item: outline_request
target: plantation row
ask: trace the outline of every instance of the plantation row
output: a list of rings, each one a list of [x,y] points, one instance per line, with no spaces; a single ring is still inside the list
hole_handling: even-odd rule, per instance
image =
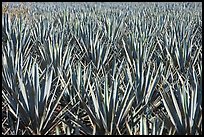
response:
[[[94,3],[73,7],[64,5],[64,7],[51,6],[43,9],[43,5],[33,3],[34,8],[21,8],[14,10],[16,6],[10,7],[4,4],[2,16],[2,134],[12,135],[23,134],[58,134],[76,135],[89,134],[97,135],[101,134],[116,135],[124,134],[133,135],[173,135],[178,134],[189,135],[202,134],[202,35],[202,10],[199,3],[155,3],[146,4],[139,3],[133,6],[123,3],[119,6],[102,3],[98,6]]]

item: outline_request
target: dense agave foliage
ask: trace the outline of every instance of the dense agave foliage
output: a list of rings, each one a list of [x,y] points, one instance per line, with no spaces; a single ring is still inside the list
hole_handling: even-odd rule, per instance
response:
[[[58,135],[65,134],[69,135],[86,134],[101,135],[99,134],[112,135],[174,135],[178,134],[187,135],[202,135],[202,129],[202,10],[201,3],[63,3],[55,5],[51,3],[23,3],[28,9],[22,14],[16,14],[10,11],[15,8],[15,4],[9,3],[9,5],[3,4],[2,23],[2,133],[7,135],[36,134],[40,135],[53,134]]]

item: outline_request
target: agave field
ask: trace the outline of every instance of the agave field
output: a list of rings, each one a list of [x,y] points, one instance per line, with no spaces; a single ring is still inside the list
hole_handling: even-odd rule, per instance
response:
[[[202,135],[202,3],[185,2],[179,3],[138,3],[134,2],[110,3],[94,2],[82,3],[37,3],[2,3],[2,134],[7,135],[127,135]]]

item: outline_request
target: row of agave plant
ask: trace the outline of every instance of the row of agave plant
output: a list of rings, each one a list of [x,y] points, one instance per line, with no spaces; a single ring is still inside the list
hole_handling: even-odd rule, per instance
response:
[[[20,17],[12,16],[8,13],[2,14],[2,134],[13,135],[27,134],[38,135],[54,134],[58,135],[63,134],[70,135],[87,134],[100,135],[98,134],[113,135],[167,135],[182,134],[187,135],[202,134],[202,37],[202,16],[201,11],[195,11],[183,12],[179,10],[161,8],[152,6],[139,11],[133,9],[128,11],[112,10],[103,10],[89,7],[91,10],[64,10],[56,14],[49,14],[36,16],[28,21],[22,14]]]

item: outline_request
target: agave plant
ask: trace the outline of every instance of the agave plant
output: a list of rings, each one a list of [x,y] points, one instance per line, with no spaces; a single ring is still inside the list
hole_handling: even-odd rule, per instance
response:
[[[201,105],[202,97],[202,89],[200,81],[199,81],[194,67],[188,72],[192,74],[189,74],[191,81],[183,80],[182,76],[177,70],[178,79],[177,83],[174,85],[170,84],[165,78],[164,80],[164,84],[166,84],[166,88],[160,91],[161,95],[163,99],[162,100],[164,104],[164,106],[167,111],[171,121],[175,127],[178,134],[201,134],[201,126],[199,121],[203,120],[201,115],[202,109]]]
[[[14,119],[15,124],[10,125],[16,130],[12,131],[16,134],[46,134],[51,133],[52,128],[60,121],[57,118],[57,114],[60,112],[56,112],[56,108],[63,94],[63,92],[58,96],[56,96],[57,89],[59,81],[53,84],[53,69],[50,70],[49,68],[44,71],[43,74],[40,74],[38,69],[39,69],[38,65],[34,62],[30,71],[25,71],[25,77],[18,73],[17,74],[17,85],[15,89],[12,89],[8,83],[4,82],[3,87],[3,96],[5,99],[7,101],[10,114]],[[56,88],[51,88],[53,86]]]

